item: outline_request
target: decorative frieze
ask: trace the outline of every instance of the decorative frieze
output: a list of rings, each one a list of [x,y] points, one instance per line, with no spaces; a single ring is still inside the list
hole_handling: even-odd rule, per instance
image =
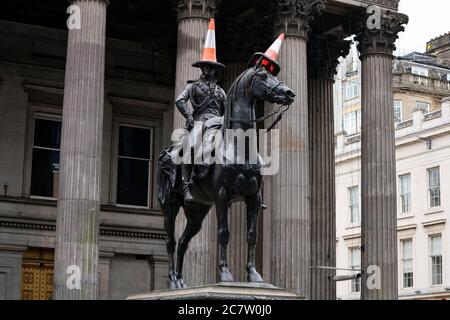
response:
[[[378,18],[374,16],[377,13],[369,13],[364,10],[354,14],[352,19],[354,23],[353,27],[356,34],[356,39],[358,42],[358,49],[362,56],[367,54],[376,53],[392,54],[396,50],[395,42],[398,38],[398,33],[404,31],[404,24],[407,24],[409,19],[407,15],[390,11],[381,12],[381,16]],[[376,22],[372,25],[368,23],[368,19],[381,19],[378,26]]]
[[[100,235],[105,236],[111,236],[133,238],[154,239],[159,240],[165,240],[166,235],[164,233],[146,232],[138,231],[120,230],[116,229],[100,228]],[[47,224],[16,221],[0,221],[0,227],[6,228],[19,229],[37,230],[48,231],[55,231],[56,228],[54,224]]]
[[[56,228],[54,224],[41,224],[24,222],[6,221],[0,221],[0,227],[6,228],[25,229],[34,230],[55,231]]]
[[[221,0],[173,0],[175,3],[175,11],[177,15],[177,19],[180,20],[186,18],[200,18],[209,19],[214,17],[217,11],[220,4]]]
[[[113,229],[105,229],[101,228],[100,231],[100,235],[105,236],[115,236],[120,237],[135,238],[154,239],[161,240],[165,240],[166,236],[165,234],[161,233],[140,232],[132,231],[125,231]]]
[[[311,28],[311,23],[316,15],[318,15],[326,9],[326,0],[276,0],[277,12],[275,25],[278,32],[284,32],[289,36],[299,36],[307,38],[309,32]]]

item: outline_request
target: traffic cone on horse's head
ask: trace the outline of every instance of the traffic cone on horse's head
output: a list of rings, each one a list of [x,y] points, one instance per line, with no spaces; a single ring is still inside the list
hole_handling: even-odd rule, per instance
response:
[[[202,52],[201,56],[201,60],[193,63],[192,66],[200,68],[204,65],[209,65],[217,69],[226,67],[221,63],[217,62],[216,53],[215,29],[215,20],[210,18],[210,21],[205,42]]]
[[[271,73],[276,76],[280,70],[280,64],[276,61],[278,57],[285,35],[286,34],[282,33],[278,37],[265,53],[259,52],[254,53],[253,57],[248,64],[248,67],[252,67],[259,64],[267,69]]]

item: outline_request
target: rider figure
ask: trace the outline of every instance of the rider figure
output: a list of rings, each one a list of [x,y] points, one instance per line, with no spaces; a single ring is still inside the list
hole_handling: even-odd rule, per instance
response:
[[[202,74],[198,80],[188,81],[188,84],[176,100],[175,104],[180,112],[186,118],[186,130],[191,131],[194,125],[194,121],[201,121],[203,124],[203,132],[208,129],[206,122],[209,119],[223,116],[226,97],[224,90],[217,84],[216,73],[219,70],[224,69],[224,65],[217,62],[215,51],[214,20],[211,20],[201,60],[192,64],[193,67],[201,68]],[[190,184],[192,168],[192,163],[184,163],[182,166],[182,178],[184,199],[186,203],[194,200],[190,190]],[[189,108],[187,102],[189,99],[193,108],[193,113]]]

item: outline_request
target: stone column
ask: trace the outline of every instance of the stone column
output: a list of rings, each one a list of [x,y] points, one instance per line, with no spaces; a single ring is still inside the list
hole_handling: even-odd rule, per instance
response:
[[[311,266],[315,267],[319,266],[336,267],[336,209],[335,186],[335,162],[333,89],[334,77],[339,57],[348,55],[350,45],[349,41],[343,41],[336,37],[320,37],[315,34],[308,41],[308,59],[309,139],[310,190],[311,218],[310,224]],[[318,300],[336,300],[336,284],[331,279],[335,274],[334,270],[311,268],[311,299]]]
[[[59,195],[57,211],[55,265],[55,299],[96,299],[98,290],[98,266],[99,252],[98,248],[102,139],[104,96],[104,85],[106,12],[108,1],[102,0],[77,0],[72,2],[81,9],[81,29],[69,30],[63,108],[63,120],[60,159],[60,172]],[[67,287],[69,276],[75,285],[79,279],[80,286]]]
[[[392,54],[395,49],[394,43],[398,36],[399,32],[404,30],[403,24],[408,22],[407,16],[397,13],[387,12],[382,14],[380,28],[367,24],[368,15],[364,14],[360,15],[361,22],[357,31],[358,48],[361,54],[362,68],[362,116],[361,165],[362,171],[361,184],[362,209],[361,225],[362,269],[366,271],[362,274],[361,298],[366,300],[375,299],[398,299],[397,238],[396,190],[395,134],[393,108],[392,67]]]
[[[310,291],[310,221],[309,196],[309,157],[308,122],[307,55],[307,38],[310,24],[312,17],[324,8],[324,1],[297,1],[291,2],[277,1],[277,32],[286,32],[286,37],[279,56],[281,71],[278,77],[296,93],[296,98],[289,111],[277,127],[280,131],[280,145],[279,172],[271,178],[271,212],[272,216],[271,227],[271,264],[270,271],[272,284],[292,290],[309,299]]]
[[[176,68],[175,91],[175,98],[180,94],[187,84],[188,80],[198,79],[201,73],[200,69],[192,67],[191,64],[200,59],[201,53],[205,40],[208,27],[209,19],[214,17],[216,11],[220,0],[178,0],[176,6],[178,26]],[[217,235],[215,219],[215,214],[211,211],[205,219],[201,230],[190,242],[188,251],[186,252],[183,270],[183,278],[188,286],[202,285],[216,282],[216,273],[218,266],[218,262],[216,258],[217,246]],[[174,129],[185,127],[185,119],[174,105]],[[186,221],[184,215],[180,212],[177,219],[176,232],[177,241],[185,228]]]

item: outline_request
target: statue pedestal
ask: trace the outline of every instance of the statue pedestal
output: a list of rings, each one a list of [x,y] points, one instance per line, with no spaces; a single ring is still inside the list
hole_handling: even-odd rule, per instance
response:
[[[148,293],[133,295],[127,297],[127,300],[187,300],[191,299],[200,300],[225,300],[229,299],[238,300],[300,300],[304,298],[293,293],[266,283],[231,282],[227,283],[223,282],[210,285],[181,289],[175,289],[155,291]]]

